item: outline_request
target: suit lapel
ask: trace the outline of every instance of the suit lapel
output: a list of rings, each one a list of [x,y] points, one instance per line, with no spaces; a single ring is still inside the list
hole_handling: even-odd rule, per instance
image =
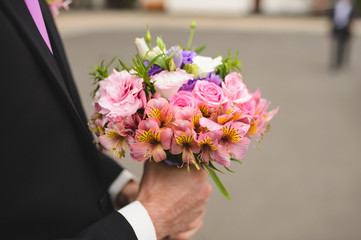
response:
[[[72,75],[64,50],[63,45],[56,27],[54,21],[53,17],[45,1],[40,1],[40,4],[44,19],[47,29],[50,40],[52,45],[54,56],[57,62],[57,66],[58,66],[65,82],[67,88],[73,101],[73,103],[76,108],[79,115],[85,123],[87,122],[85,113],[81,105],[80,97],[79,96]]]
[[[51,53],[36,26],[25,4],[24,0],[0,0],[13,20],[25,40],[29,44],[32,51],[36,54],[43,64],[50,75],[49,80],[58,86],[67,106],[72,113],[81,123],[83,131],[92,139],[91,135],[84,124],[86,123],[82,109],[80,114],[77,109],[77,108],[72,99],[70,93],[67,88],[65,80],[67,73],[63,76],[54,57]],[[56,29],[53,21],[47,21],[52,23],[50,28],[48,23],[47,25],[50,30],[49,37],[55,42],[52,42],[53,51],[58,51],[57,54],[59,53],[59,46],[62,47],[59,37],[55,33]],[[47,17],[44,21],[49,20],[48,9],[45,9],[48,11],[43,11]],[[39,0],[43,10],[44,10],[44,1]],[[65,55],[63,60],[60,62],[65,61]],[[70,87],[70,91],[73,91]]]

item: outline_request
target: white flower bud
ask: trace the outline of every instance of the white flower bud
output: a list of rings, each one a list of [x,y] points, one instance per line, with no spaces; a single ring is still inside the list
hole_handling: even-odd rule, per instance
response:
[[[147,52],[149,51],[149,49],[144,39],[145,38],[136,38],[135,41],[136,46],[138,51],[138,53],[142,60],[145,60]]]

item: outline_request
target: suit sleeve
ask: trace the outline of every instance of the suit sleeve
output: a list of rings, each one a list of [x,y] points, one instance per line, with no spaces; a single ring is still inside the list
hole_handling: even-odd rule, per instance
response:
[[[124,216],[117,212],[113,212],[95,223],[87,228],[75,237],[69,238],[63,238],[58,240],[138,240],[133,229],[129,223],[124,217]]]
[[[122,167],[118,164],[111,158],[105,154],[101,152],[98,152],[100,161],[99,167],[100,165],[100,172],[101,176],[102,184],[104,188],[108,189],[109,187],[113,182],[119,175],[123,170],[123,167]]]

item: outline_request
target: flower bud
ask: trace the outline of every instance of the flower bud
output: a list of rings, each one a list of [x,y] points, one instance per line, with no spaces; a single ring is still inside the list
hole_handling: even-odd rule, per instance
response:
[[[157,37],[157,45],[161,51],[164,51],[165,47],[165,45],[163,41],[160,37]]]
[[[170,58],[169,65],[169,69],[170,71],[174,71],[176,68],[176,66],[173,58],[174,57]]]
[[[184,71],[185,69],[187,73],[192,74],[193,74],[194,78],[197,78],[199,75],[199,67],[195,64],[186,64],[184,67]]]
[[[196,28],[196,20],[192,20],[191,25],[192,30],[193,29]]]
[[[145,60],[145,57],[147,53],[149,50],[149,49],[144,39],[145,38],[136,38],[135,41],[136,46],[138,51],[138,53],[142,60]]]
[[[149,47],[151,46],[151,36],[148,25],[147,25],[145,37],[145,39]]]

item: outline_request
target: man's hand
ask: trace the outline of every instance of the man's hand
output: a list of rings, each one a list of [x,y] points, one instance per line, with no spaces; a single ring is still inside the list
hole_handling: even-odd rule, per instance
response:
[[[115,200],[115,208],[118,209],[119,209],[134,201],[135,201],[139,191],[139,182],[138,182],[134,180],[130,180],[123,188],[117,196]]]
[[[184,231],[176,234],[172,236],[168,236],[165,240],[187,240],[189,239],[199,231],[203,226],[203,218],[205,214],[205,212],[201,215],[195,220],[190,224],[187,227]]]
[[[146,162],[145,166],[139,194],[137,198],[147,210],[151,218],[155,228],[158,239],[177,237],[182,234],[187,237],[192,235],[199,230],[202,225],[202,219],[206,209],[206,205],[208,201],[209,194],[211,193],[211,186],[207,180],[207,174],[202,170],[197,170],[192,167],[189,175],[185,168],[179,169],[174,167],[170,167],[160,163]]]

